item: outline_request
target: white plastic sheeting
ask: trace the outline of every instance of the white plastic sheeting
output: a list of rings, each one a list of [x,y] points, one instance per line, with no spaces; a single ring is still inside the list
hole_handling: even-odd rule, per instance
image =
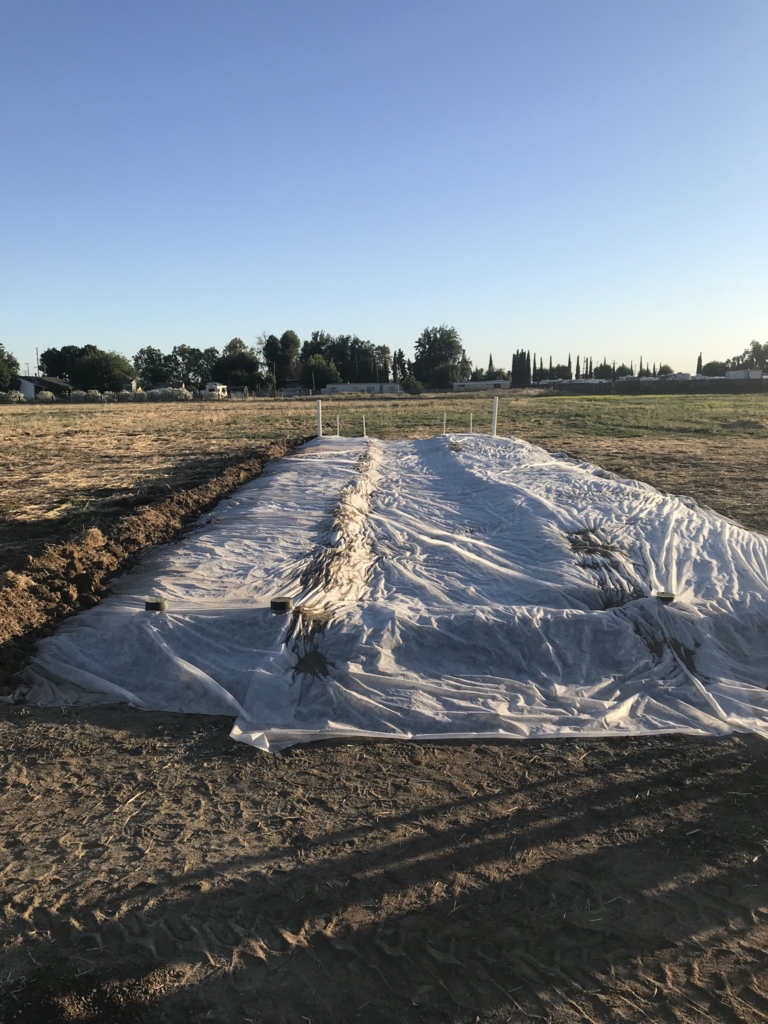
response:
[[[178,544],[156,549],[114,586],[112,595],[41,642],[26,672],[25,699],[39,703],[127,701],[141,708],[236,715],[233,738],[267,749],[325,737],[363,736],[388,738],[598,736],[674,731],[718,734],[734,730],[768,732],[768,541],[686,500],[547,452],[521,441],[477,434],[409,441],[323,438],[274,463]],[[290,616],[269,611],[270,596],[292,593],[298,609]],[[145,597],[165,596],[168,613],[144,612]],[[662,589],[676,593],[674,605],[664,605],[652,595]]]

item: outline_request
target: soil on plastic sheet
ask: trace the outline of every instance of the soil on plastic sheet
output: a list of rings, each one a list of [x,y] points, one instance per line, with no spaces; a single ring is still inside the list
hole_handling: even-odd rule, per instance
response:
[[[471,744],[329,743],[268,754],[229,741],[227,720],[116,709],[43,711],[8,706],[0,711],[2,844],[0,1022],[110,1021],[114,1024],[177,1022],[401,1022],[764,1021],[768,1013],[767,744],[751,736],[716,740],[674,736],[617,740]]]
[[[210,478],[192,487],[181,487],[171,495],[149,504],[141,504],[130,513],[115,517],[103,529],[93,527],[45,546],[40,553],[17,556],[12,567],[0,574],[0,694],[11,691],[13,677],[38,639],[51,634],[61,620],[77,611],[91,607],[106,593],[110,578],[129,567],[138,554],[147,547],[175,540],[206,511],[237,488],[260,473],[265,462],[283,455],[304,439],[262,445],[224,468],[216,465]]]
[[[235,1022],[342,1024],[355,1021],[471,1024],[511,1022],[763,1022],[768,1015],[768,743],[751,736],[706,739],[678,736],[616,740],[463,744],[323,743],[268,755],[229,740],[230,719],[148,713],[120,707],[45,710],[0,704],[0,1024]],[[158,495],[41,549],[32,546],[1,589],[4,671],[17,667],[34,639],[52,629],[62,616],[99,600],[109,579],[147,545],[174,539],[199,515],[284,449],[266,442],[167,498]],[[768,449],[763,438],[599,437],[532,433],[527,439],[694,499],[754,529],[768,529]],[[14,533],[13,542],[23,554],[25,537]]]

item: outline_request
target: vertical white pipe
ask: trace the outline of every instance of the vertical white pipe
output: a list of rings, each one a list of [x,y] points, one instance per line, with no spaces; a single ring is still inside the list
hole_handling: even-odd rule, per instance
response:
[[[496,437],[497,433],[498,400],[499,402],[498,396],[494,396],[493,403],[492,428],[492,436]]]
[[[473,432],[473,414],[471,411],[470,413],[469,433],[472,434]]]
[[[365,418],[364,414],[362,418],[363,428],[363,437],[367,437],[366,430],[366,425]]]
[[[340,436],[340,419],[338,414],[336,418],[337,424],[336,422],[337,430],[337,437]]]
[[[443,435],[447,434],[446,433],[446,414],[444,411],[443,420]]]
[[[317,415],[317,437],[319,438],[323,437],[322,428],[321,400],[318,399],[316,403]]]

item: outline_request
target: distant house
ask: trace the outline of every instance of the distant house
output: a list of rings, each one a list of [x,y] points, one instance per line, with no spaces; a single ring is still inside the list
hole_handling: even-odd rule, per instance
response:
[[[125,392],[136,392],[138,388],[138,383],[136,379],[123,378],[121,385],[121,390]]]
[[[228,397],[228,390],[226,385],[215,382],[208,382],[205,387],[201,390],[200,394],[205,398],[214,400],[226,398]]]
[[[353,384],[329,384],[321,390],[322,394],[327,395],[350,392],[354,393],[387,394],[395,394],[399,393],[400,387],[398,383],[357,383]]]
[[[71,384],[57,377],[41,376],[19,376],[18,381],[18,389],[27,401],[33,401],[38,393],[42,391],[48,391],[59,397],[68,395],[72,389]]]
[[[511,389],[511,382],[506,380],[490,380],[488,381],[469,381],[453,382],[453,392],[468,391],[479,391]]]

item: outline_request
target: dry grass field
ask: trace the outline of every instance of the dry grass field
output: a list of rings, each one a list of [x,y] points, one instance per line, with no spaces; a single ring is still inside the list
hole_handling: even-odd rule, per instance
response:
[[[316,744],[269,756],[228,740],[228,720],[152,714],[121,708],[42,710],[0,704],[0,1022],[167,1024],[196,1021],[333,1024],[357,1021],[471,1024],[611,1022],[763,1022],[768,1014],[768,762],[765,742],[749,736],[714,740],[679,737],[546,743]],[[143,544],[171,540],[202,511],[314,428],[314,405],[303,400],[211,405],[0,408],[0,651],[10,674],[31,644],[65,615],[94,603]],[[768,399],[761,396],[567,398],[502,395],[498,429],[694,498],[753,529],[768,530]],[[447,429],[490,429],[488,396],[393,399],[348,399],[324,403],[326,428],[360,434],[364,414],[369,434],[382,437],[422,436]]]
[[[262,400],[246,402],[135,405],[0,407],[0,571],[19,553],[26,553],[85,528],[104,525],[134,507],[211,478],[225,466],[250,457],[266,443],[315,433],[315,408],[313,400]],[[638,476],[662,488],[684,492],[755,529],[768,529],[768,464],[765,453],[768,436],[768,396],[534,397],[522,392],[501,395],[498,430],[503,434],[512,434],[626,474]],[[441,431],[445,412],[449,431],[467,431],[471,412],[475,430],[490,431],[491,400],[488,395],[464,396],[441,395],[426,397],[339,399],[323,402],[325,429],[334,432],[338,414],[342,433],[361,434],[364,415],[368,433],[383,438],[426,436]]]

